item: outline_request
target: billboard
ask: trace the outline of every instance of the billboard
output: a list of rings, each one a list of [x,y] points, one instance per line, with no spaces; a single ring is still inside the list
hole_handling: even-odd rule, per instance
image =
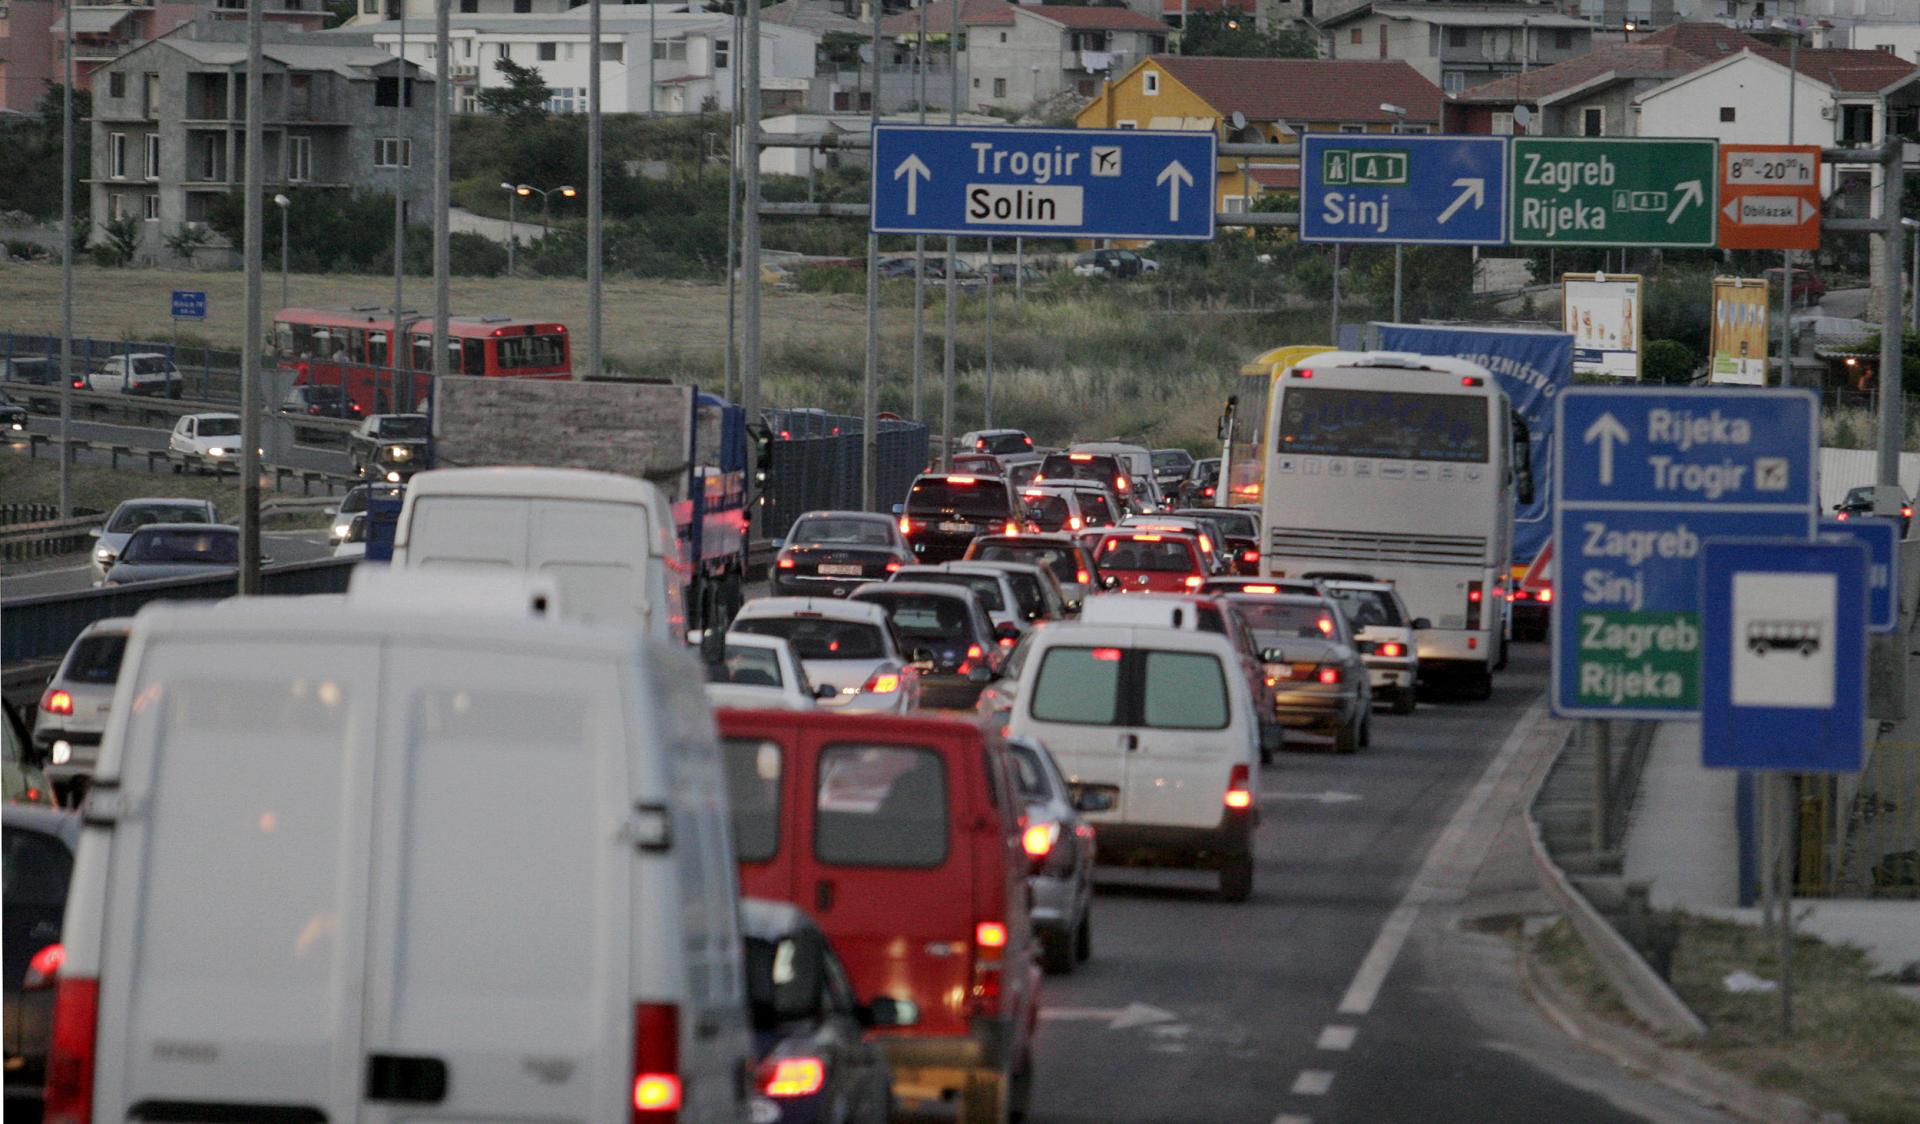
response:
[[[1563,325],[1573,338],[1573,374],[1637,380],[1641,372],[1641,339],[1644,288],[1640,275],[1618,274],[1564,274],[1563,279]]]
[[[1764,386],[1767,380],[1769,286],[1765,279],[1717,277],[1713,281],[1710,381],[1715,384]]]

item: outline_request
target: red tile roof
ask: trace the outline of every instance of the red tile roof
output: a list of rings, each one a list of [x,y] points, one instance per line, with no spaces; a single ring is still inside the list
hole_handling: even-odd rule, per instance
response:
[[[1162,20],[1125,8],[1077,6],[1073,5],[1023,5],[1018,6],[1020,11],[1070,29],[1136,31],[1168,33],[1171,29]]]
[[[1874,93],[1912,75],[1919,67],[1888,52],[1860,49],[1819,48],[1799,50],[1794,61],[1798,72],[1816,78],[1842,93]],[[1785,66],[1791,57],[1785,48],[1764,47],[1754,52]]]
[[[1248,175],[1258,184],[1264,188],[1287,190],[1297,190],[1300,185],[1300,171],[1298,167],[1255,167],[1248,168]]]
[[[963,26],[1005,26],[1014,23],[1013,6],[1004,0],[961,0],[960,14]],[[921,21],[921,10],[916,8],[882,19],[881,34],[889,36],[917,36]],[[947,33],[951,25],[954,0],[930,0],[924,5],[929,36]]]
[[[1697,55],[1670,45],[1642,42],[1630,44],[1607,44],[1569,60],[1469,88],[1455,96],[1458,102],[1473,104],[1504,104],[1528,102],[1566,92],[1608,73],[1629,73],[1668,79],[1685,74],[1716,61],[1715,57]]]
[[[1189,13],[1215,13],[1227,10],[1253,15],[1257,9],[1256,0],[1161,0],[1163,14],[1183,16]]]
[[[1393,123],[1396,117],[1378,108],[1383,101],[1408,109],[1407,120],[1416,123],[1438,123],[1444,92],[1402,60],[1269,59],[1219,58],[1154,55],[1151,61],[1224,115],[1238,110],[1254,121]]]
[[[1716,23],[1702,22],[1680,22],[1632,41],[1636,45],[1670,46],[1713,62],[1742,50],[1763,48],[1767,45],[1761,40],[1737,30]]]

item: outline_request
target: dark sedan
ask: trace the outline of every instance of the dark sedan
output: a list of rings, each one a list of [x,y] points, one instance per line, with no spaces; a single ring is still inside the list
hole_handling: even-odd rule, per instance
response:
[[[4,846],[4,951],[5,1108],[8,1119],[39,1119],[50,1042],[56,978],[63,958],[62,923],[74,853],[81,827],[78,813],[11,803],[0,810],[0,833]]]
[[[1876,487],[1870,485],[1851,488],[1834,509],[1838,520],[1843,521],[1874,516]],[[1899,493],[1899,504],[1900,533],[1903,540],[1908,532],[1913,514],[1913,501],[1902,489]]]
[[[972,709],[982,688],[999,673],[1004,658],[987,613],[977,594],[965,588],[920,582],[891,582],[862,588],[852,595],[853,599],[878,603],[887,611],[920,676],[922,705],[932,708]]]
[[[231,525],[176,523],[147,525],[135,531],[106,575],[101,585],[114,586],[173,578],[210,577],[236,574],[239,566],[239,529]]]
[[[852,991],[847,973],[821,930],[803,911],[789,904],[747,897],[741,901],[747,988],[754,1035],[756,1071],[750,1119],[757,1124],[886,1124],[892,1113],[891,1075],[883,1052],[863,1034],[869,1027],[911,1025],[917,1018],[912,1004],[884,997],[862,1006]]]
[[[881,580],[914,561],[911,549],[892,518],[875,513],[822,511],[803,514],[791,527],[768,574],[773,595],[843,596],[864,583]]]

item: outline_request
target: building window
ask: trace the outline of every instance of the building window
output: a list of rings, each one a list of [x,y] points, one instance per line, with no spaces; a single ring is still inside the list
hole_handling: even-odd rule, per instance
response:
[[[376,139],[375,167],[411,167],[411,140],[406,138],[383,137]]]
[[[127,139],[124,133],[112,133],[109,137],[109,174],[111,178],[125,178],[127,174]]]
[[[460,0],[460,11],[464,14],[474,14],[478,12],[478,0]]]
[[[624,63],[624,42],[607,42],[600,45],[601,61],[605,62]],[[679,41],[680,58],[685,59],[685,46],[684,41]]]
[[[380,0],[362,0],[360,9],[362,14],[369,15],[375,15],[379,14],[380,8]]]
[[[1730,106],[1724,106],[1719,108],[1719,120],[1724,123],[1730,123],[1736,121],[1736,107]]]
[[[126,218],[125,198],[124,194],[116,192],[108,194],[108,218],[115,221]]]
[[[1222,211],[1231,214],[1245,214],[1248,209],[1248,198],[1244,195],[1229,195],[1222,198]]]
[[[160,75],[156,73],[148,73],[143,76],[143,116],[150,119],[157,117],[158,113],[160,86]]]
[[[288,141],[288,162],[287,177],[290,182],[303,182],[311,179],[312,171],[312,159],[311,138],[306,136],[289,136]]]
[[[1137,129],[1137,121],[1133,120],[1122,120],[1116,122],[1116,128],[1122,130],[1132,130]]]
[[[517,14],[528,14],[532,12],[532,5],[531,0],[514,0],[513,11]]]
[[[1447,47],[1452,48],[1466,48],[1468,44],[1467,29],[1460,27],[1448,27],[1447,32]]]
[[[160,196],[156,193],[144,195],[145,222],[157,222],[160,218]]]
[[[499,59],[511,59],[511,44],[503,42],[496,44],[496,54]]]
[[[1395,125],[1393,132],[1397,134],[1410,135],[1424,135],[1430,132],[1430,126],[1423,124],[1402,124]]]
[[[1496,111],[1491,114],[1491,134],[1496,135],[1512,135],[1514,131],[1514,121],[1512,112]]]
[[[412,89],[413,81],[409,78],[404,84],[404,91],[401,80],[397,77],[378,77],[376,81],[375,94],[375,104],[379,107],[398,107],[403,92],[406,104],[409,108],[412,104]]]
[[[1845,145],[1872,144],[1874,137],[1873,107],[1868,105],[1843,105],[1841,109],[1841,119],[1840,142]]]
[[[1554,45],[1557,50],[1573,50],[1573,33],[1568,30],[1560,30],[1555,32]]]
[[[144,158],[144,175],[147,180],[158,180],[160,176],[160,136],[156,133],[145,135]]]
[[[1360,124],[1342,124],[1338,130],[1343,134],[1362,134],[1366,132],[1365,126]]]
[[[1363,29],[1358,26],[1350,30],[1350,37],[1349,42],[1356,45],[1363,43]]]
[[[1006,32],[999,32],[999,40],[1001,43],[1005,43],[1009,40]]]
[[[121,72],[113,72],[109,74],[108,89],[108,96],[112,98],[120,98],[125,96],[125,74]]]
[[[655,41],[652,45],[652,57],[658,61],[685,61],[687,53],[687,45],[685,40],[672,40],[670,41]],[[620,44],[603,44],[603,53],[606,46],[620,46]],[[608,61],[621,61],[616,58]]]
[[[1004,99],[1007,95],[1007,83],[1005,78],[993,78],[993,91],[992,96],[997,99]]]
[[[1443,71],[1442,80],[1442,87],[1445,92],[1452,93],[1458,93],[1466,88],[1465,72],[1457,71]]]
[[[715,69],[728,69],[730,64],[730,41],[725,39],[716,39],[713,46],[714,62]]]
[[[1159,75],[1156,71],[1148,70],[1142,75],[1142,93],[1147,96],[1157,96],[1160,91]]]
[[[981,80],[977,77],[971,79],[971,87],[976,90],[981,87]]]
[[[1582,110],[1582,122],[1581,135],[1589,137],[1605,136],[1605,107],[1587,107]]]
[[[557,61],[557,44],[553,42],[542,42],[538,44],[537,57],[539,61]]]

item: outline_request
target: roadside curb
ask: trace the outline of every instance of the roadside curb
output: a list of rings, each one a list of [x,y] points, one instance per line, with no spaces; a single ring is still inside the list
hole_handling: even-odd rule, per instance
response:
[[[1762,1124],[1844,1124],[1848,1117],[1840,1113],[1822,1113],[1796,1097],[1765,1090],[1679,1049],[1665,1045],[1638,1030],[1605,1019],[1591,1012],[1536,955],[1524,939],[1519,950],[1521,983],[1527,996],[1561,1031],[1579,1043],[1602,1054],[1625,1069],[1644,1076],[1701,1103]]]

